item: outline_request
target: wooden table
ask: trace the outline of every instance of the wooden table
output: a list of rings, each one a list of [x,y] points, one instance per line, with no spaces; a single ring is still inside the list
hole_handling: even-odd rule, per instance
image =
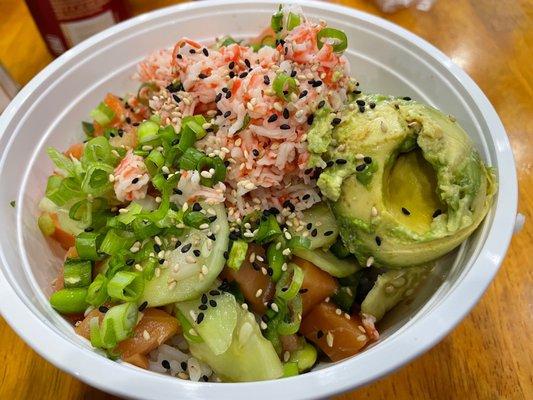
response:
[[[368,0],[343,0],[339,2],[389,19],[421,36],[439,48],[470,74],[488,96],[500,115],[511,139],[517,165],[520,187],[520,210],[529,221],[521,232],[515,236],[501,270],[482,300],[456,330],[434,348],[420,358],[386,378],[351,393],[342,395],[339,399],[533,399],[533,348],[531,340],[533,301],[533,222],[533,125],[533,2],[529,0],[439,0],[430,12],[404,10],[392,15],[383,14]],[[54,367],[31,350],[0,317],[0,399],[109,399],[113,397],[90,387]],[[0,60],[22,85],[53,59],[46,50],[23,1],[2,0],[0,31]],[[134,11],[140,12],[176,2],[165,0],[147,2],[133,0]]]

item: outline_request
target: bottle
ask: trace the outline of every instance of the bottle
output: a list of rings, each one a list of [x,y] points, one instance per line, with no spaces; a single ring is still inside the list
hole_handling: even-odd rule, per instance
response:
[[[51,53],[55,56],[59,56],[70,48],[96,33],[130,17],[129,11],[122,0],[26,0],[27,5]]]

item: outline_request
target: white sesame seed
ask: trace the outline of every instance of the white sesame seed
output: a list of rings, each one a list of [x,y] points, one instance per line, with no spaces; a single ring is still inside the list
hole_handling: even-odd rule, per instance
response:
[[[290,240],[292,237],[292,235],[287,231],[285,231],[284,235],[287,240]]]
[[[346,319],[350,320],[351,318],[351,316],[347,313],[344,314],[344,315]]]
[[[111,152],[115,157],[120,157],[120,155],[117,151],[113,149]]]
[[[255,292],[255,297],[258,298],[260,297],[263,291],[262,289],[258,289],[256,293]]]
[[[148,341],[150,339],[150,335],[148,331],[147,330],[143,330],[143,333],[142,334],[144,339]]]
[[[333,347],[334,338],[331,332],[328,332],[326,336],[326,340],[327,344],[329,347]]]
[[[385,287],[385,293],[390,294],[394,292],[395,290],[394,286],[390,285],[389,285]]]
[[[281,242],[278,242],[275,247],[277,249],[275,250],[280,250],[281,246]]]
[[[160,250],[162,251],[158,252],[157,256],[161,259],[164,258],[165,254],[165,251],[164,250]]]
[[[249,231],[245,231],[243,234],[243,236],[248,238],[252,238],[254,235],[253,233]]]
[[[362,333],[366,333],[366,332],[363,326],[359,325],[358,324],[358,328]]]
[[[205,229],[209,228],[209,224],[208,223],[204,223],[200,225],[199,228],[200,229],[202,230]]]
[[[371,215],[372,217],[376,217],[378,215],[378,211],[376,207],[374,205],[371,210]]]
[[[168,285],[168,289],[172,290],[173,289],[176,287],[177,283],[175,280],[173,281],[169,284]]]
[[[280,112],[284,111],[282,106],[279,102],[275,102],[273,105],[274,109]]]
[[[361,160],[364,159],[365,156],[363,154],[359,153],[355,155],[355,157],[357,160]]]
[[[126,208],[122,208],[118,210],[120,214],[124,214],[129,212],[130,211]]]
[[[261,271],[263,275],[267,275],[268,273],[267,269],[265,267],[261,267]]]
[[[108,178],[109,182],[114,182],[115,180],[115,178],[113,174],[109,174]]]
[[[356,338],[358,341],[362,341],[361,342],[366,340],[367,339],[366,335],[360,335]]]
[[[208,178],[212,178],[212,174],[208,171],[201,171],[200,175],[205,178],[210,179]]]
[[[283,272],[287,271],[288,267],[287,263],[284,263],[281,268],[281,269]]]
[[[246,303],[242,303],[241,307],[245,310],[248,310],[248,305]]]
[[[256,258],[258,261],[263,262],[264,262],[264,258],[262,256],[258,255],[257,254]]]
[[[371,256],[367,259],[366,263],[366,267],[369,267],[373,265],[374,261],[374,257],[372,256]]]
[[[159,236],[155,236],[154,238],[154,242],[155,241],[157,245],[161,246],[162,244],[162,242]]]
[[[263,330],[267,329],[268,326],[267,325],[264,321],[261,321],[260,324],[260,328]]]
[[[143,145],[142,148],[142,150],[147,151],[149,151],[153,149],[153,146],[147,145]]]
[[[191,100],[189,98],[185,97],[182,99],[184,103],[188,106],[189,105],[191,105]]]
[[[287,248],[283,250],[282,253],[285,256],[289,256],[291,254],[291,250],[288,248]]]
[[[277,304],[276,303],[272,303],[271,305],[271,309],[275,312],[279,312],[279,308]]]
[[[167,166],[163,166],[161,169],[163,173],[168,174],[170,173],[170,171],[168,167]]]
[[[289,351],[285,351],[283,355],[283,359],[285,363],[286,362],[290,359],[290,353]]]
[[[335,312],[337,315],[341,315],[342,314],[342,310],[338,308],[335,310]]]
[[[141,265],[137,263],[138,264],[135,264],[134,268],[139,271],[142,271],[143,269]]]
[[[207,275],[209,271],[208,267],[205,265],[203,265],[201,269],[203,275]]]

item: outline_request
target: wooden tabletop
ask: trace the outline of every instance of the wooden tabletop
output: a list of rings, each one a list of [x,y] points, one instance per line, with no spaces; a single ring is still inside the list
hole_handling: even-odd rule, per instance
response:
[[[515,236],[501,270],[483,298],[468,317],[446,338],[434,348],[410,364],[389,376],[364,388],[339,396],[339,400],[364,399],[533,399],[533,342],[531,338],[533,303],[533,178],[532,174],[533,160],[533,2],[529,0],[439,0],[428,13],[410,9],[389,15],[380,13],[371,0],[341,0],[337,2],[387,18],[426,39],[448,55],[476,81],[498,111],[510,138],[515,156],[520,188],[519,210],[526,216],[526,227]],[[0,317],[0,399],[110,399],[114,397],[92,388],[54,367],[39,356],[19,338]],[[17,81],[24,84],[51,60],[23,0],[2,0],[0,31],[0,60]],[[130,0],[136,13],[177,2],[165,0],[150,1]]]

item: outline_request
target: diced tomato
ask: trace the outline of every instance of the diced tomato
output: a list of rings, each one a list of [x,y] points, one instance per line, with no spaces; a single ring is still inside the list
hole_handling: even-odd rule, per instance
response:
[[[75,245],[75,237],[71,234],[63,230],[60,225],[58,219],[57,214],[53,213],[48,213],[52,220],[54,224],[55,230],[50,236],[52,238],[56,241],[66,250],[67,250]]]
[[[143,317],[134,330],[133,337],[120,342],[117,348],[120,354],[122,359],[126,360],[135,355],[140,354],[144,355],[153,350],[176,334],[179,327],[177,319],[164,311],[155,308],[145,309]]]
[[[68,157],[72,156],[73,157],[79,160],[82,157],[84,149],[84,144],[82,143],[76,143],[72,145],[71,145],[64,154]]]
[[[301,289],[303,293],[301,294],[303,310],[303,315],[310,311],[314,306],[323,301],[334,294],[338,287],[337,281],[330,275],[317,267],[309,261],[293,256],[292,261],[300,267],[304,273],[304,278]]]
[[[266,311],[265,303],[269,302],[273,297],[275,290],[275,286],[268,275],[263,274],[260,268],[267,268],[269,265],[256,259],[254,263],[256,270],[250,262],[250,255],[254,253],[266,261],[266,256],[263,247],[255,244],[249,244],[247,255],[245,260],[238,271],[226,267],[223,272],[223,277],[230,281],[236,281],[244,297],[254,312],[262,314]]]
[[[334,304],[330,303],[322,302],[311,310],[304,318],[300,327],[300,331],[306,338],[314,343],[333,361],[338,361],[351,356],[359,352],[370,340],[362,323],[358,316],[351,316],[349,320],[344,313],[338,313],[338,309]]]

